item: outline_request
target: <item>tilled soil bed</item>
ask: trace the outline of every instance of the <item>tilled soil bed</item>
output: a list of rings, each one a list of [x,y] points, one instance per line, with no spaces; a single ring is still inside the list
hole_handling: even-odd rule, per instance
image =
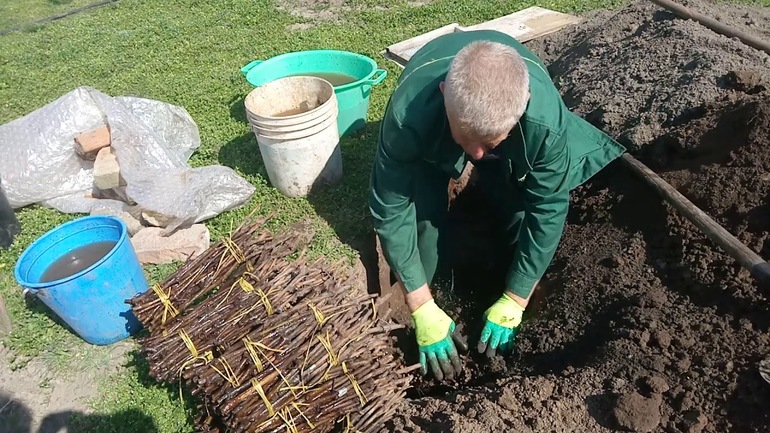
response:
[[[512,358],[481,362],[477,354],[466,357],[466,373],[458,380],[441,386],[428,380],[417,388],[392,422],[392,432],[446,431],[589,432],[614,431],[663,432],[770,432],[770,386],[759,377],[756,364],[770,353],[770,310],[766,295],[739,266],[618,162],[573,192],[568,224],[555,261],[525,318]],[[546,61],[569,107],[617,138],[637,156],[762,257],[770,255],[770,57],[690,21],[681,20],[647,1],[617,10],[591,13],[581,25],[529,44]],[[499,283],[507,260],[498,248],[494,227],[472,182],[454,202],[456,233],[462,236],[455,292],[436,294],[476,342],[482,312],[500,292],[489,290]],[[761,36],[768,27],[769,10],[691,2],[686,5]]]

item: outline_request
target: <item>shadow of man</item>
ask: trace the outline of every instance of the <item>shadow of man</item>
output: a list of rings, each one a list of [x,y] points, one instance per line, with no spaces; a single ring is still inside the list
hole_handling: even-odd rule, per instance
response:
[[[155,433],[159,431],[153,419],[139,410],[131,408],[114,412],[109,414],[86,414],[76,411],[65,411],[49,414],[43,418],[37,433],[61,433],[88,432],[93,433],[106,432],[130,432]]]
[[[30,433],[32,424],[32,413],[23,403],[15,399],[10,395],[0,391],[0,433]]]

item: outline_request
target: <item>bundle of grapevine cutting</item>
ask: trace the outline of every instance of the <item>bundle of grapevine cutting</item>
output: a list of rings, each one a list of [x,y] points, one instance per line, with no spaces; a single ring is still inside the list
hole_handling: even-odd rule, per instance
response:
[[[150,330],[150,335],[140,340],[142,353],[150,364],[150,375],[158,381],[170,383],[181,381],[200,402],[196,426],[199,431],[213,433],[238,432],[316,432],[345,431],[374,432],[380,430],[409,386],[411,373],[419,365],[406,367],[394,351],[390,332],[401,327],[390,322],[389,311],[383,311],[385,300],[358,292],[354,281],[340,264],[289,258],[309,239],[305,230],[293,230],[277,237],[260,228],[265,220],[240,225],[232,234],[186,265],[154,289],[132,300],[137,316]]]

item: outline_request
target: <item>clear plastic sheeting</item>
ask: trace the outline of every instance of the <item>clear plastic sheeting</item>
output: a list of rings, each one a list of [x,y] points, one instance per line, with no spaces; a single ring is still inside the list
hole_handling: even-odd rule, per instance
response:
[[[112,97],[90,87],[80,87],[24,117],[0,126],[0,174],[9,201],[14,209],[36,203],[67,213],[90,213],[96,204],[106,205],[115,198],[99,198],[93,188],[93,162],[81,159],[74,150],[74,137],[107,124],[110,130],[112,147],[126,183],[125,194],[141,209],[167,216],[174,220],[168,228],[173,229],[207,219],[246,203],[254,193],[254,187],[228,167],[216,166],[192,168],[187,161],[200,144],[199,131],[194,121],[184,108],[152,100],[134,97]],[[121,206],[118,200],[108,206]]]

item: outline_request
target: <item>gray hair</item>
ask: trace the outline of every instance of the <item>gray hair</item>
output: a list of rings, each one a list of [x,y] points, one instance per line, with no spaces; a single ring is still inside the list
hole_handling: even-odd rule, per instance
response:
[[[459,123],[459,127],[464,133],[476,138],[491,138],[506,134],[515,126],[524,112],[528,101],[529,83],[529,74],[524,61],[515,49],[500,43],[485,41],[477,41],[468,45],[458,52],[451,64],[445,80],[444,97],[448,113]]]

